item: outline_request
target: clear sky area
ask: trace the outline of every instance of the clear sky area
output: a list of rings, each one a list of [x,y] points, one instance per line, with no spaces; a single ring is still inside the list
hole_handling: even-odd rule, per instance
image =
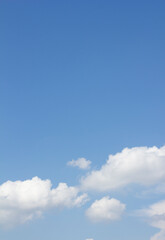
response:
[[[104,0],[64,1],[48,0],[0,0],[0,145],[0,239],[5,240],[138,240],[165,240],[165,234],[165,5],[165,1],[141,0],[137,1],[125,0],[110,1]]]

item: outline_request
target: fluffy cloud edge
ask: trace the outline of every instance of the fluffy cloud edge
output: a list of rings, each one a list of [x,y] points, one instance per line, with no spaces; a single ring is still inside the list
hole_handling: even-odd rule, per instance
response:
[[[95,223],[100,222],[108,222],[120,220],[126,208],[126,205],[122,203],[118,200],[114,198],[109,198],[109,196],[106,196],[98,200],[95,200],[92,204],[86,211],[86,215],[91,221]]]
[[[49,179],[43,180],[38,177],[34,177],[34,178],[23,181],[8,181],[0,185],[0,226],[5,228],[9,228],[17,225],[22,224],[35,218],[41,217],[45,211],[49,209],[58,208],[65,208],[80,207],[88,201],[88,197],[87,194],[80,194],[78,188],[73,186],[69,187],[66,183],[59,183],[56,188],[52,188],[52,184]]]
[[[152,147],[143,147],[125,148],[120,152],[114,155],[110,155],[106,163],[98,170],[92,171],[87,174],[88,175],[84,177],[80,180],[81,188],[84,190],[91,190],[103,192],[119,189],[126,186],[130,184],[138,184],[142,186],[152,186],[156,184],[161,184],[165,178],[165,146],[158,148],[156,146]]]
[[[152,240],[164,240],[165,238],[165,200],[164,200],[157,202],[151,205],[147,208],[136,211],[136,214],[141,217],[145,218],[148,223],[153,227],[160,229],[160,231],[149,239]]]

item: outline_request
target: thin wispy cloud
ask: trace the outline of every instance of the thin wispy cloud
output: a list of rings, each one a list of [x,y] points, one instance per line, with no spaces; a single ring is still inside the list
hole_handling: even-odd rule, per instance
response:
[[[68,162],[67,165],[73,167],[77,167],[81,169],[86,170],[90,168],[91,163],[92,162],[84,158],[78,158],[77,160],[73,160]]]

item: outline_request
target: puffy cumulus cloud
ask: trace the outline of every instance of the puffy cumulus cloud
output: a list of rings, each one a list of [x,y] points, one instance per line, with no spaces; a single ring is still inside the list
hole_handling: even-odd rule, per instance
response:
[[[108,221],[112,221],[119,220],[125,209],[125,204],[121,203],[119,200],[112,198],[111,199],[107,196],[99,200],[97,200],[88,208],[86,212],[86,216],[92,221],[95,222]]]
[[[151,226],[155,227],[160,229],[160,232],[151,237],[151,239],[149,240],[164,240],[165,238],[165,200],[156,203],[150,206],[146,209],[143,209],[139,211],[138,212],[139,215],[145,217]]]
[[[83,205],[87,200],[87,195],[85,194],[79,195],[79,190],[75,187],[68,187],[66,183],[60,183],[56,188],[52,188],[51,189],[52,185],[50,180],[42,180],[37,177],[32,178],[32,179],[24,181],[19,181],[11,182],[13,181],[8,181],[0,185],[0,225],[4,227],[11,227],[14,225],[21,224],[33,219],[33,218],[40,217],[45,210],[52,208],[61,208],[66,207],[68,208],[76,206],[77,207]]]
[[[120,188],[132,183],[148,186],[150,185],[157,184],[165,180],[165,146],[159,148],[155,147],[142,147],[126,148],[122,150],[123,151],[114,155],[110,155],[105,165],[102,166],[100,170],[94,171],[90,173],[85,177],[81,179],[81,184],[83,189],[91,189],[99,191],[105,191]]]
[[[74,167],[77,167],[84,170],[87,169],[89,169],[91,164],[91,161],[87,160],[84,158],[78,158],[77,160],[73,160],[68,162],[67,165]]]

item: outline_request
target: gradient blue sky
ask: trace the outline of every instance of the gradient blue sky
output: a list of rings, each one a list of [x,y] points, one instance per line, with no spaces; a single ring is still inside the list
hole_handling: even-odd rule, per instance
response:
[[[153,146],[162,147],[165,143],[165,109],[165,46],[165,5],[164,1],[142,0],[136,1],[126,0],[111,1],[97,0],[71,1],[19,0],[0,0],[0,27],[1,31],[0,46],[0,103],[1,114],[0,123],[1,131],[0,144],[0,184],[8,181],[25,180],[37,176],[42,179],[51,179],[54,188],[60,182],[65,182],[69,185],[78,185],[81,177],[87,175],[84,171],[67,166],[67,162],[82,157],[92,161],[92,169],[98,169],[104,164],[109,154],[114,154],[126,147]],[[0,229],[0,239],[7,240],[33,240],[58,239],[63,240],[70,239],[74,240],[90,238],[97,240],[147,240],[159,230],[152,227],[142,220],[132,215],[132,211],[141,208],[147,207],[157,201],[162,200],[164,196],[151,194],[153,196],[137,197],[140,188],[137,186],[125,191],[98,193],[89,192],[90,201],[80,208],[58,210],[46,212],[43,218],[34,220],[24,225],[20,225],[10,230]],[[107,195],[117,198],[128,206],[126,212],[120,221],[109,223],[91,223],[84,213],[94,200]]]

